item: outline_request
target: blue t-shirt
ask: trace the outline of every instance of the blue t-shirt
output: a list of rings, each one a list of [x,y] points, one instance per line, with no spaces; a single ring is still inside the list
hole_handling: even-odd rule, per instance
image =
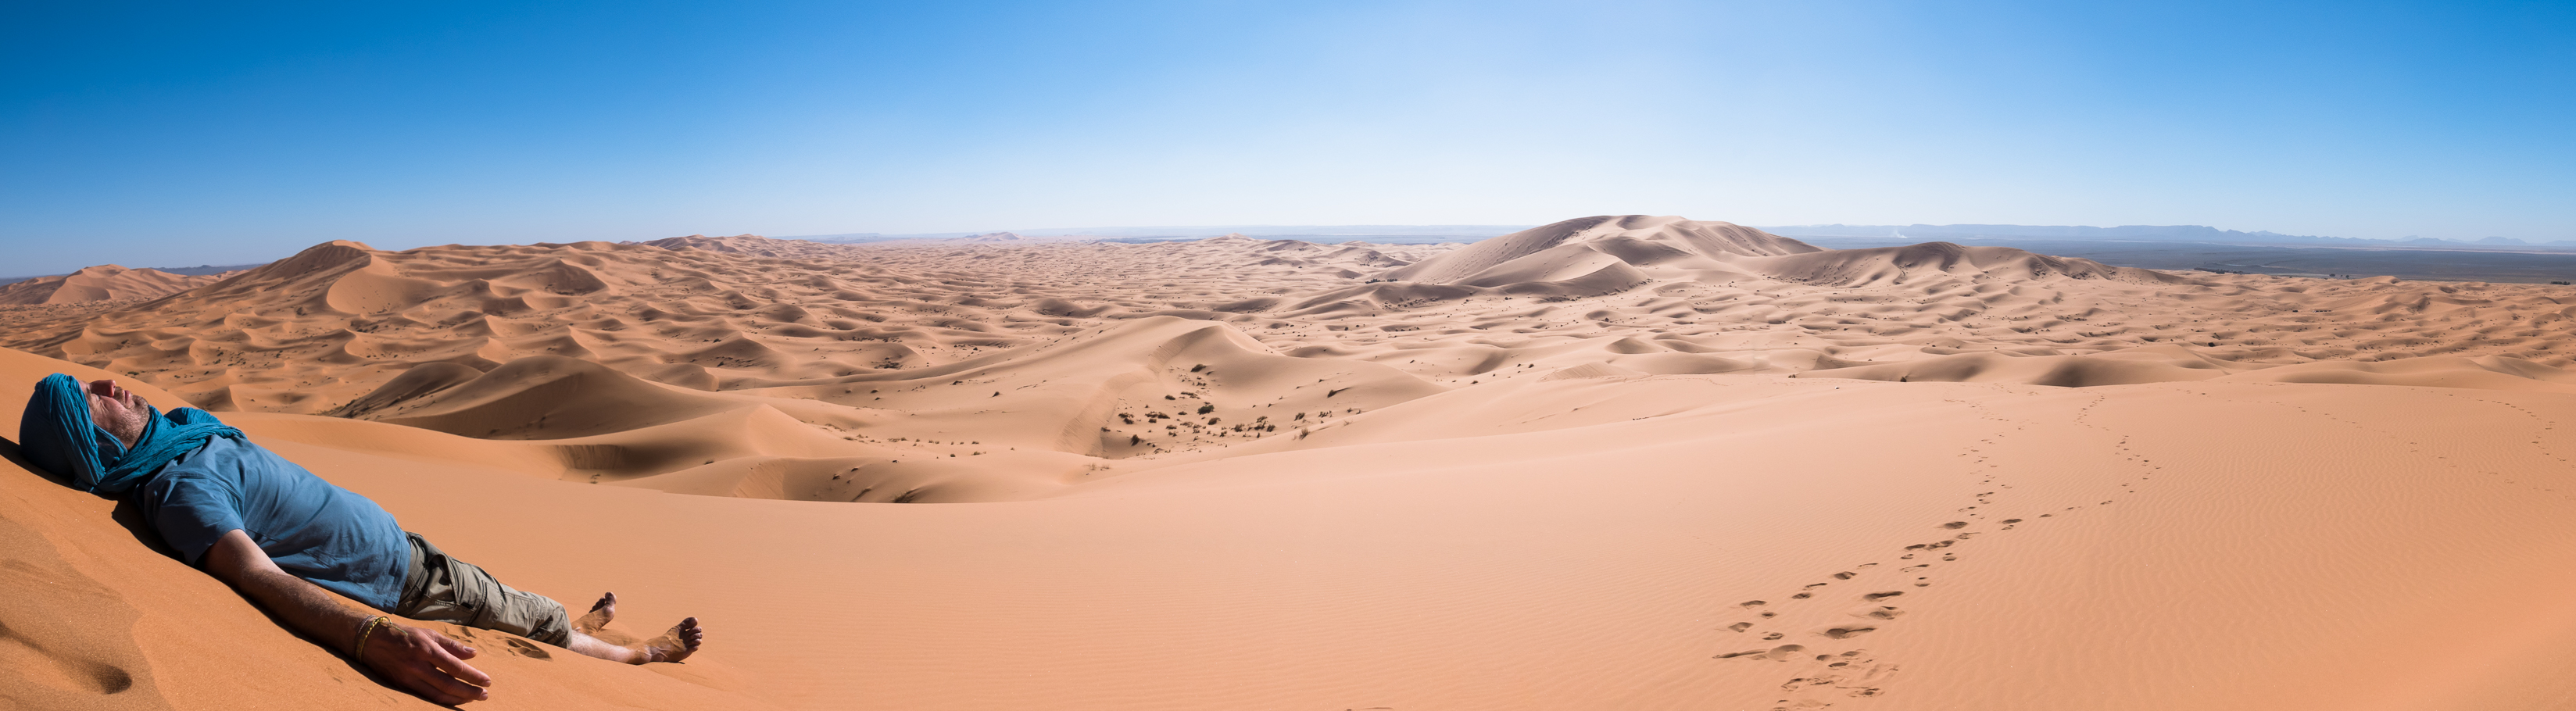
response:
[[[136,492],[145,519],[192,565],[197,565],[214,543],[230,530],[242,529],[283,571],[375,608],[389,611],[398,605],[412,553],[407,538],[392,515],[368,499],[327,482],[302,467],[243,439],[219,438],[163,467]]]

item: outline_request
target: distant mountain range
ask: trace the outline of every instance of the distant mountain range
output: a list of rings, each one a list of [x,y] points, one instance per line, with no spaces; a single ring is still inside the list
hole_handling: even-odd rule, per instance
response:
[[[2473,241],[2420,238],[2386,240],[2282,234],[2268,231],[2243,232],[2196,225],[2155,226],[2139,225],[2109,227],[2075,226],[1977,225],[1846,225],[1834,224],[1760,227],[1766,231],[1788,237],[1859,237],[1949,241],[1965,239],[2033,239],[2224,243],[2229,244],[2298,245],[2370,247],[2576,247],[2576,240],[2532,242],[2496,235]]]

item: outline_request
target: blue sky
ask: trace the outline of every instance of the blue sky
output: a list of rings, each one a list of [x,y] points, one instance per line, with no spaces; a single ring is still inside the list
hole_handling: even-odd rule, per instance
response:
[[[661,3],[625,2],[208,4],[10,3],[0,6],[0,274],[45,274],[102,262],[163,266],[261,261],[340,237],[393,249],[432,244],[644,239],[681,234],[915,232],[1106,225],[1539,223],[1605,212],[1675,214],[1761,225],[1829,223],[2197,224],[2339,237],[2576,238],[2576,3],[1800,3],[1216,2],[1196,3]]]

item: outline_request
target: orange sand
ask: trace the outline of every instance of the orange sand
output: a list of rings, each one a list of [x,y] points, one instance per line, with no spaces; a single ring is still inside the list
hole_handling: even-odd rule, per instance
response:
[[[1155,245],[1001,241],[855,247],[741,237],[381,252],[342,242],[138,308],[0,320],[0,402],[18,402],[42,373],[116,371],[158,403],[213,406],[268,446],[385,505],[409,527],[518,586],[573,601],[614,589],[635,632],[693,613],[712,627],[710,648],[686,664],[623,668],[477,633],[499,685],[488,708],[1713,709],[2545,709],[2576,699],[2576,605],[2557,592],[2575,581],[2576,438],[2554,428],[2576,402],[2563,287],[2181,275],[1942,243],[1878,250],[1827,250],[1727,224],[1627,216],[1569,221],[1469,246],[1318,245],[1238,239]],[[0,696],[25,708],[336,708],[407,702],[125,530],[106,502],[0,467],[0,678]]]

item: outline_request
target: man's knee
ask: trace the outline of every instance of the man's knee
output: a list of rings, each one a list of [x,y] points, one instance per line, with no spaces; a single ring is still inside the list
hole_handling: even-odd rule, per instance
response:
[[[568,644],[570,631],[568,611],[559,603],[547,597],[512,589],[479,567],[453,558],[414,535],[414,570],[400,605],[392,613],[414,619],[447,622],[523,636],[535,641],[560,646]]]
[[[490,624],[474,626],[516,634],[536,641],[560,647],[568,645],[570,630],[568,610],[558,602],[544,596],[505,588],[506,594],[488,612]]]

